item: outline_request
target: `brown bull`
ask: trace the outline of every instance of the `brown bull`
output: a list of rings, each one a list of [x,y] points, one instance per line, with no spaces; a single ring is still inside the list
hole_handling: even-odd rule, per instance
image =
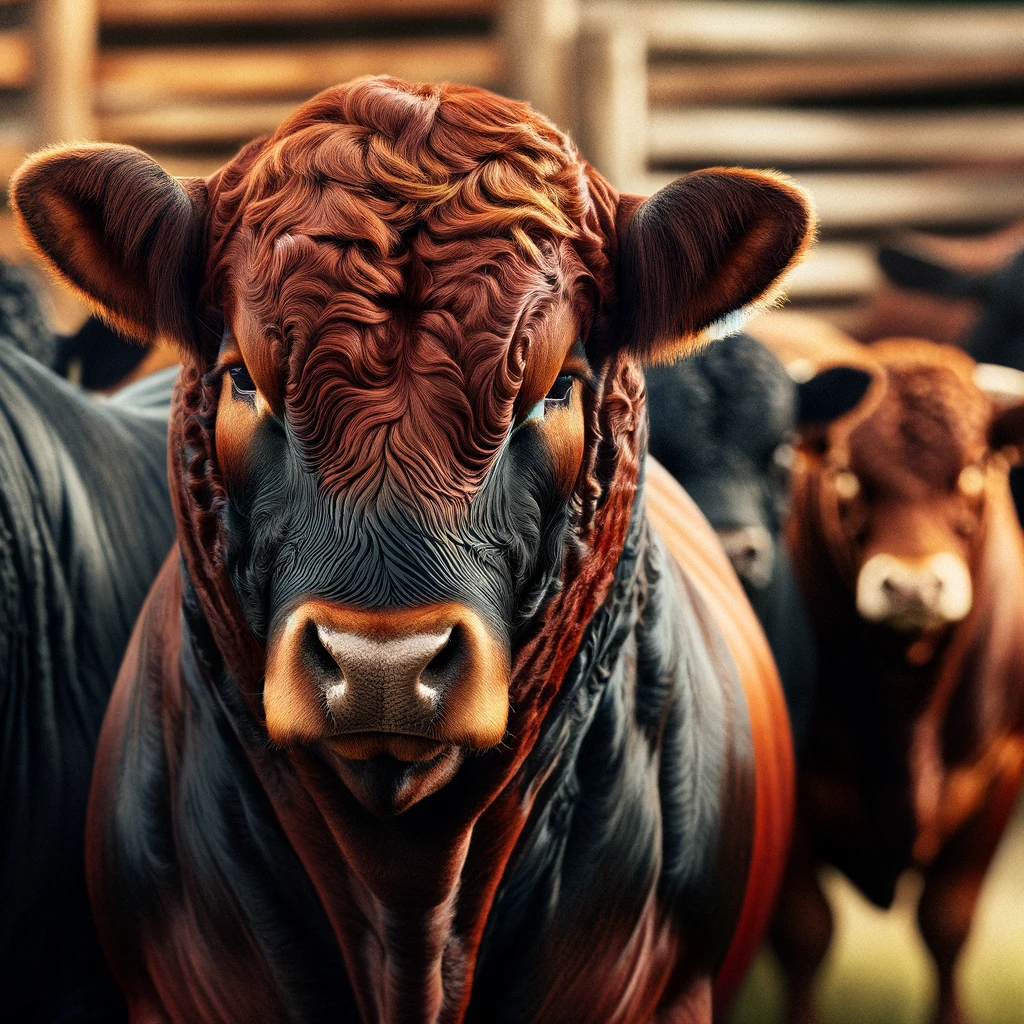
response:
[[[978,893],[1024,774],[1024,547],[1008,489],[1008,461],[1024,434],[1021,406],[1000,410],[974,383],[974,361],[955,348],[915,340],[888,340],[861,351],[857,365],[873,366],[878,378],[860,410],[803,442],[793,476],[793,509],[789,532],[796,569],[814,620],[820,670],[818,690],[799,778],[796,838],[772,933],[790,986],[790,1020],[817,1020],[811,1004],[811,982],[831,939],[831,914],[815,875],[821,863],[836,865],[879,907],[890,906],[899,874],[912,867],[922,870],[925,882],[918,911],[919,928],[939,970],[939,1000],[935,1019],[945,1024],[961,1021],[953,972],[971,923]]]
[[[770,300],[776,281],[801,254],[813,225],[804,197],[778,176],[722,169],[689,175],[649,200],[617,194],[558,131],[524,106],[472,88],[368,79],[322,93],[208,180],[174,181],[140,151],[103,145],[43,153],[18,174],[11,195],[26,232],[54,268],[126,331],[172,339],[185,364],[171,419],[170,467],[179,543],[144,608],[104,723],[87,826],[90,893],[104,947],[138,1021],[613,1022],[709,1022],[714,977],[722,991],[735,983],[767,917],[788,842],[792,753],[778,679],[762,633],[708,525],[662,471],[647,466],[642,361],[669,358],[717,332],[730,312]],[[650,517],[672,527],[667,546],[652,529]]]

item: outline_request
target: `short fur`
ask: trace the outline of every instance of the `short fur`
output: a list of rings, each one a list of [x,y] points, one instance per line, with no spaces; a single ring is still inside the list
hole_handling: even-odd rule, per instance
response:
[[[644,395],[637,359],[694,343],[703,327],[675,316],[685,295],[712,321],[771,294],[773,275],[746,272],[798,258],[812,217],[791,186],[736,170],[699,172],[668,202],[670,230],[698,271],[634,312],[656,330],[635,344],[618,309],[620,197],[549,124],[522,105],[471,88],[364,79],[323,93],[205,183],[191,185],[193,215],[181,215],[180,191],[154,179],[145,157],[85,150],[44,155],[20,174],[13,204],[55,268],[82,282],[88,266],[124,268],[125,292],[113,292],[102,272],[89,287],[109,316],[140,323],[148,281],[159,297],[158,321],[175,335],[188,360],[172,412],[171,465],[182,562],[168,562],[146,605],[109,709],[90,803],[89,883],[106,949],[137,1016],[163,1020],[565,1021],[710,1020],[712,979],[724,960],[731,986],[757,938],[785,844],[791,755],[774,666],[734,582],[707,602],[698,579],[677,569],[646,521],[643,479]],[[380,612],[460,601],[485,620],[510,657],[509,728],[501,745],[476,753],[437,791],[394,815],[372,813],[341,780],[322,744],[269,745],[261,701],[266,651],[292,608],[311,597]],[[147,203],[146,224],[166,207],[177,239],[204,238],[203,259],[181,266],[161,243],[149,254],[129,237],[120,200],[94,205],[103,176]],[[572,403],[528,420],[535,401],[572,367]],[[411,769],[380,759],[359,770],[382,792]],[[715,209],[748,208],[760,196],[763,215],[721,229]],[[243,364],[253,383],[240,393],[224,375]],[[638,231],[661,230],[658,203]],[[176,291],[178,323],[162,299]]]

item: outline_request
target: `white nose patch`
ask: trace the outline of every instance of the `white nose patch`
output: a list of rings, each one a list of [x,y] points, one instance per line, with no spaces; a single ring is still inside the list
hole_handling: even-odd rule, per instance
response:
[[[909,559],[883,554],[874,555],[862,567],[857,579],[856,602],[858,613],[868,621],[887,623],[894,628],[907,631],[935,627],[964,619],[972,606],[972,584],[968,568],[962,559],[950,552],[941,552],[921,559]]]

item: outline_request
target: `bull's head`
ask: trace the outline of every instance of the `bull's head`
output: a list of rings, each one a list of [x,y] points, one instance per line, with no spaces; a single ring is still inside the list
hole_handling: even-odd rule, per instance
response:
[[[776,175],[721,169],[689,175],[647,200],[616,194],[561,134],[523,105],[468,87],[411,86],[390,79],[366,79],[322,93],[208,180],[175,180],[137,149],[103,145],[45,151],[25,165],[12,185],[12,201],[29,240],[54,269],[112,323],[142,339],[165,336],[179,347],[185,367],[172,434],[172,472],[178,493],[179,537],[196,593],[230,671],[254,693],[253,709],[276,745],[315,751],[368,807],[398,812],[452,779],[467,753],[510,742],[510,717],[535,701],[538,680],[517,676],[516,659],[523,638],[542,629],[571,648],[582,628],[579,603],[555,623],[541,618],[555,594],[591,559],[615,562],[619,550],[602,550],[600,512],[617,457],[611,420],[641,420],[636,362],[665,359],[715,334],[729,313],[763,303],[808,242],[812,219],[802,194]]]

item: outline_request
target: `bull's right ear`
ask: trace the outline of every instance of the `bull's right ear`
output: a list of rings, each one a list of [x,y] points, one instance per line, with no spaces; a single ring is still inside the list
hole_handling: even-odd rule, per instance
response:
[[[202,265],[202,242],[207,191],[203,179],[175,180],[147,155],[132,147],[117,145],[88,145],[46,150],[32,157],[16,172],[10,186],[10,199],[20,231],[28,245],[74,290],[117,329],[146,342],[160,335],[189,351],[198,349],[193,311]]]

